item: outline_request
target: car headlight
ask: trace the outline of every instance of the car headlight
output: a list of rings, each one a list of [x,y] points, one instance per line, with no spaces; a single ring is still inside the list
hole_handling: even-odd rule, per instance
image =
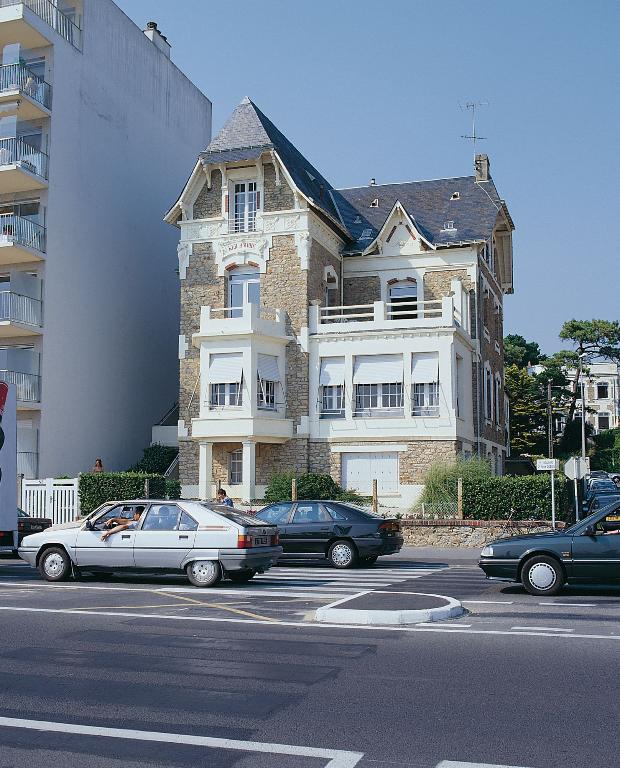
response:
[[[493,557],[493,547],[491,546],[487,546],[485,547],[484,547],[481,553],[481,557]]]

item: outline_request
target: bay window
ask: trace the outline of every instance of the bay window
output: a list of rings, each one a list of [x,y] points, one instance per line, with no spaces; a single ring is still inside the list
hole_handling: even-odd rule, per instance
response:
[[[209,360],[209,371],[208,375],[209,387],[209,408],[222,408],[240,407],[242,403],[242,355],[234,353],[224,353],[222,354],[211,354]]]
[[[403,416],[403,355],[363,355],[355,357],[353,381],[355,388],[355,416],[371,417],[376,416]]]
[[[412,358],[411,376],[412,392],[412,415],[420,417],[439,415],[439,357],[437,352],[415,353]]]
[[[344,409],[344,357],[335,357],[331,358],[323,358],[320,365],[319,388],[319,408],[320,418],[343,418],[345,414]]]
[[[258,359],[257,382],[257,405],[259,409],[276,410],[276,393],[277,385],[280,384],[280,377],[277,357],[269,355],[259,354]]]

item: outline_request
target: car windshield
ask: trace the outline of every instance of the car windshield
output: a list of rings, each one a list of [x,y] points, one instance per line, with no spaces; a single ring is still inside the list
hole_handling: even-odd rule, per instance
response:
[[[593,522],[595,517],[605,516],[616,509],[620,511],[620,503],[615,500],[611,500],[610,503],[603,506],[591,514],[562,531],[563,534],[569,534],[573,532],[577,529],[590,522]]]
[[[248,514],[244,514],[224,505],[215,505],[203,504],[204,507],[238,524],[245,526],[265,526],[265,522]]]

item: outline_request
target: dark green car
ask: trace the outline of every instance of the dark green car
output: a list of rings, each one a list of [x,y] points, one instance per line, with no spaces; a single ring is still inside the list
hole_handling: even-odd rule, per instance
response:
[[[564,531],[513,537],[492,542],[482,550],[479,565],[488,578],[522,583],[526,590],[533,595],[556,595],[568,581],[580,580],[608,582],[620,579],[620,502],[616,501],[602,508]]]

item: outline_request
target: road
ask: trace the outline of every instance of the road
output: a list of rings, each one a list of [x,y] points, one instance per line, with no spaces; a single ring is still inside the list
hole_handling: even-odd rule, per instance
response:
[[[105,767],[208,766],[212,768],[445,768],[480,766],[514,766],[529,768],[617,766],[620,743],[616,725],[620,631],[620,587],[575,586],[548,600],[531,597],[516,585],[487,582],[475,564],[475,552],[409,549],[368,569],[333,571],[320,562],[291,561],[246,585],[223,584],[216,589],[196,590],[179,577],[112,577],[105,581],[89,578],[55,585],[42,582],[34,570],[11,558],[0,558],[0,766],[37,768],[42,765]],[[467,611],[464,617],[434,625],[391,629],[325,626],[312,622],[315,609],[335,599],[369,590],[412,591],[447,595],[461,599]]]

